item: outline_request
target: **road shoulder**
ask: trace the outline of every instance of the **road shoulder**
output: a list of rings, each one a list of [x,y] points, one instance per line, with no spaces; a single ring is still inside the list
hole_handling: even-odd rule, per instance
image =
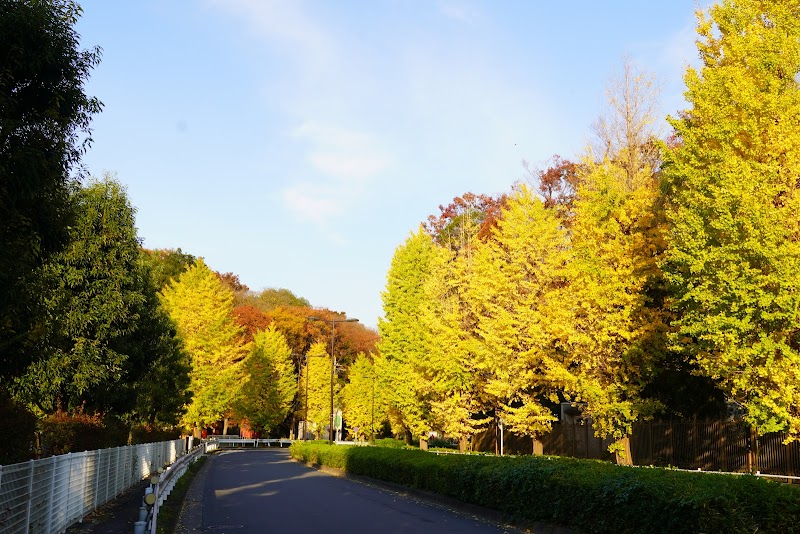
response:
[[[207,475],[210,469],[210,465],[215,459],[216,455],[210,454],[198,473],[194,477],[185,496],[176,524],[175,531],[176,534],[190,534],[203,532],[202,528],[204,489]]]

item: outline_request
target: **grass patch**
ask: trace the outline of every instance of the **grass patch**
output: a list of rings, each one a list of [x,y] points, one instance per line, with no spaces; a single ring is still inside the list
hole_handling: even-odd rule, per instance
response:
[[[629,468],[601,461],[537,456],[503,457],[467,455],[437,455],[422,451],[381,447],[359,447],[297,442],[290,447],[291,455],[302,461],[343,469],[348,472],[440,494],[501,512],[512,521],[541,521],[595,533],[621,533],[800,532],[800,488],[755,477],[692,473],[656,468]]]
[[[206,457],[201,456],[198,460],[192,463],[182,477],[177,481],[168,498],[159,509],[157,520],[157,530],[158,534],[173,534],[176,528],[179,515],[187,492],[191,483],[206,461]]]

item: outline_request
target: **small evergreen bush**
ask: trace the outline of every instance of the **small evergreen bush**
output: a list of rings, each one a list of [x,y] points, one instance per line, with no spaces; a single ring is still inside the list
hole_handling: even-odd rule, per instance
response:
[[[292,455],[299,460],[343,469],[347,472],[437,493],[503,512],[511,519],[552,523],[588,532],[640,533],[721,532],[800,532],[800,488],[755,477],[684,472],[657,468],[631,468],[600,461],[538,456],[503,457],[464,455],[436,455],[424,451],[381,447],[355,447],[296,442],[290,449]]]

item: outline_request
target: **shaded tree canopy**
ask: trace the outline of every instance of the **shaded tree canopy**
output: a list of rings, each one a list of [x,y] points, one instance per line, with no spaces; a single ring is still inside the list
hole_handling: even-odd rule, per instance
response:
[[[162,289],[166,286],[173,280],[177,279],[185,270],[195,262],[197,258],[191,254],[185,253],[180,248],[174,249],[146,249],[142,248],[142,254],[143,260],[148,266],[155,284],[158,289]]]
[[[249,291],[249,287],[241,282],[239,276],[231,272],[224,273],[214,272],[220,280],[222,282],[226,285],[235,293],[244,293]]]
[[[80,407],[94,413],[114,414],[136,422],[173,422],[185,399],[183,395],[188,381],[188,369],[185,355],[175,336],[174,327],[159,305],[154,284],[146,265],[141,259],[134,221],[135,211],[128,201],[124,188],[117,182],[107,177],[75,192],[75,202],[79,215],[70,232],[71,240],[66,250],[53,256],[41,270],[41,276],[51,290],[47,300],[48,333],[38,346],[39,355],[14,382],[16,395],[46,414]]]
[[[74,210],[70,203],[71,192],[77,187],[81,157],[90,140],[89,124],[92,115],[100,111],[101,102],[84,94],[84,86],[92,69],[100,60],[100,49],[80,50],[78,34],[73,30],[81,9],[72,2],[24,2],[13,0],[1,0],[0,5],[0,289],[0,376],[8,377],[28,364],[24,357],[26,344],[38,335],[37,319],[40,289],[36,288],[35,271],[49,255],[62,249],[69,237],[67,228],[73,219]]]
[[[239,325],[244,328],[244,335],[247,342],[252,341],[256,333],[267,328],[271,322],[270,317],[263,311],[250,305],[244,305],[233,308],[233,314],[235,322]]]

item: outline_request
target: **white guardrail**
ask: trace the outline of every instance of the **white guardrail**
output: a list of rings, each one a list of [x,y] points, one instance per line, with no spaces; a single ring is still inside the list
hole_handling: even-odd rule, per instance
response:
[[[171,441],[127,446],[76,453],[72,453],[10,465],[0,466],[0,534],[47,534],[63,532],[71,525],[82,520],[88,514],[132,486],[156,472],[162,467],[173,463],[186,453],[184,440],[179,439]]]
[[[157,530],[157,518],[159,509],[170,494],[175,484],[195,461],[205,454],[217,450],[218,444],[213,441],[204,441],[182,456],[165,470],[161,473],[151,477],[151,486],[145,490],[144,502],[153,507],[148,510],[141,508],[139,521],[135,523],[134,534],[144,533],[145,531],[156,534]]]
[[[221,446],[239,446],[244,447],[248,446],[257,447],[263,445],[270,447],[277,445],[280,447],[291,445],[294,441],[294,440],[284,438],[276,439],[243,438],[236,436],[228,436],[216,435],[210,437],[207,441],[210,443],[215,443]]]

